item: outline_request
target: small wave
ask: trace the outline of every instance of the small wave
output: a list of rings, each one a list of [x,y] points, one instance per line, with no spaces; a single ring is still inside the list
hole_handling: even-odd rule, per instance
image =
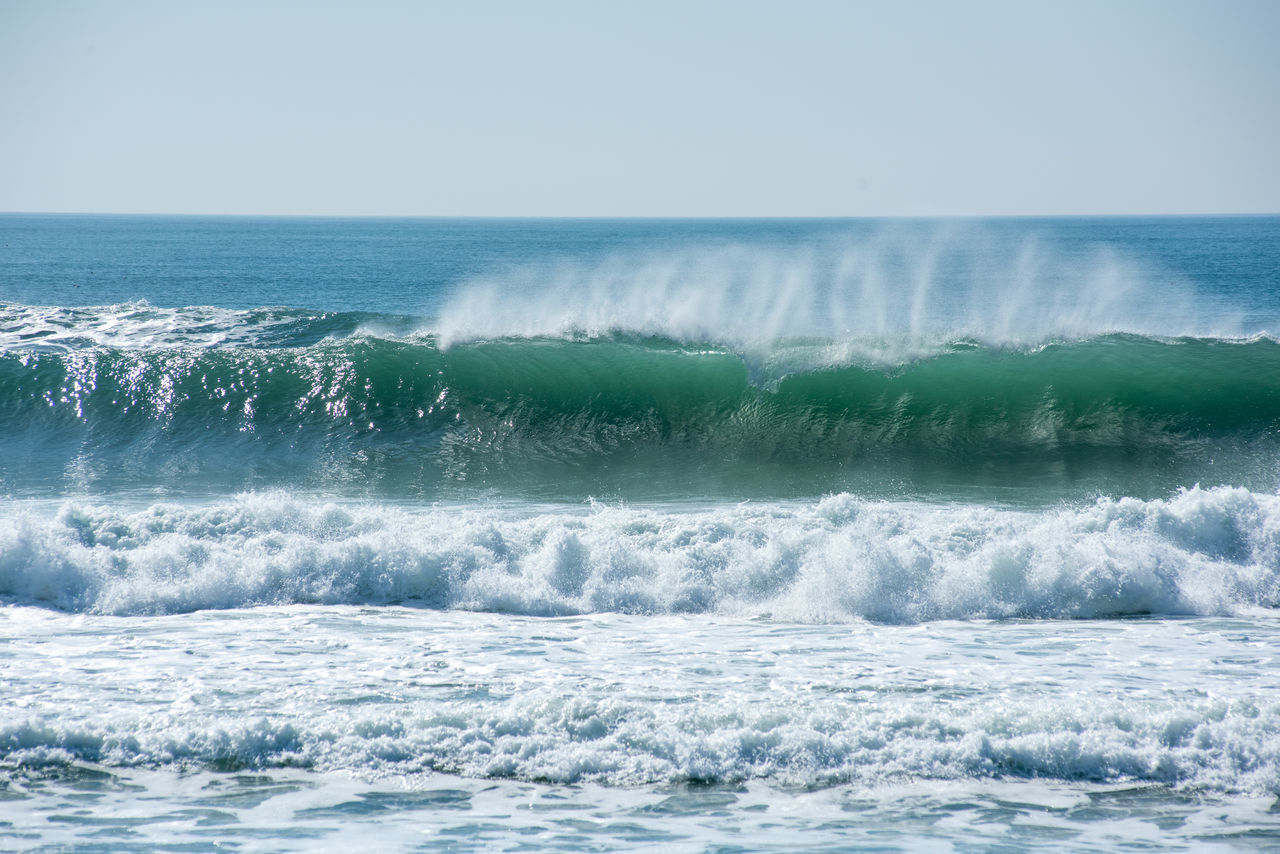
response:
[[[111,305],[75,307],[37,306],[0,302],[0,352],[69,352],[98,348],[122,351],[181,349],[306,347],[329,338],[344,338],[364,334],[396,335],[414,329],[421,321],[400,316],[350,312],[321,312],[295,308],[277,307],[237,310],[211,306],[159,307],[142,300]]]
[[[554,512],[527,514],[458,507],[416,511],[395,507],[315,504],[275,495],[252,495],[208,506],[156,505],[132,513],[97,504],[68,503],[53,513],[13,503],[0,524],[0,595],[70,611],[115,614],[155,614],[293,603],[345,604],[414,602],[432,608],[557,615],[599,612],[753,614],[794,621],[837,622],[860,619],[898,623],[975,618],[1072,618],[1138,614],[1220,615],[1280,606],[1280,497],[1233,488],[1196,489],[1163,500],[1101,499],[1094,504],[1035,512],[976,507],[871,502],[840,494],[812,504],[779,504],[686,512],[603,506],[586,513]]]
[[[1176,705],[1105,694],[1075,695],[1070,705],[1035,696],[966,698],[870,696],[859,700],[791,692],[756,695],[729,690],[714,703],[655,703],[650,694],[566,696],[562,689],[526,685],[515,695],[389,708],[326,707],[304,719],[279,715],[232,719],[213,702],[153,706],[144,718],[11,717],[0,724],[0,763],[30,769],[86,762],[113,767],[167,767],[230,770],[300,767],[365,776],[411,775],[443,771],[472,777],[621,785],[686,782],[731,784],[762,778],[781,784],[820,787],[849,783],[882,784],[905,779],[962,780],[1003,778],[1160,784],[1212,792],[1276,792],[1280,787],[1280,710],[1272,704],[1202,698]]]

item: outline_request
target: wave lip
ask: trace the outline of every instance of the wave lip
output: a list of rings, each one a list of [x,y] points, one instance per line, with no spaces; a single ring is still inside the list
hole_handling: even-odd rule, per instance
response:
[[[164,505],[128,513],[102,505],[68,503],[54,516],[34,505],[8,513],[0,528],[0,596],[77,613],[154,614],[293,603],[356,604],[416,603],[424,607],[544,615],[599,613],[721,613],[806,622],[874,621],[904,623],[951,619],[1106,617],[1137,614],[1225,615],[1280,607],[1280,497],[1225,488],[1186,490],[1166,500],[1111,499],[1039,512],[865,501],[843,494],[816,502],[688,511],[602,506],[588,512],[513,513],[458,507],[414,511],[397,507],[317,504],[268,493],[205,506]]]

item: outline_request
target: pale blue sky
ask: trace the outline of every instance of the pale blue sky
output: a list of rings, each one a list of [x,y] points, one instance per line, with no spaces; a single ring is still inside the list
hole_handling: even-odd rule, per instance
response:
[[[0,210],[373,215],[696,216],[1098,214],[1280,211],[1280,1],[1195,2],[749,2],[185,2],[0,0]]]

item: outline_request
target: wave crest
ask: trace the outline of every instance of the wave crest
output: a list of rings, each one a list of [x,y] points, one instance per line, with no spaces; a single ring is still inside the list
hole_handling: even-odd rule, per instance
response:
[[[1052,242],[1030,235],[1011,241],[959,223],[924,234],[890,227],[858,240],[829,240],[797,246],[729,244],[643,254],[620,253],[601,262],[518,267],[495,277],[467,282],[445,302],[433,330],[443,346],[500,338],[590,338],[617,334],[665,337],[686,343],[712,342],[748,354],[786,338],[812,337],[841,342],[877,342],[885,359],[901,359],[935,351],[940,344],[964,338],[990,346],[1028,347],[1051,341],[1071,341],[1118,333],[1159,336],[1243,337],[1243,318],[1203,301],[1191,284],[1158,272],[1102,244],[1068,255]]]

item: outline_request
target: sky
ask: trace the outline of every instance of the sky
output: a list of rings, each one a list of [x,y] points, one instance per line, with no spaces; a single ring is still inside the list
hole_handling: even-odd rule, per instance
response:
[[[943,216],[1280,212],[1280,2],[1269,0],[846,2],[560,2],[240,2],[0,0],[0,211],[327,215],[523,216]]]

